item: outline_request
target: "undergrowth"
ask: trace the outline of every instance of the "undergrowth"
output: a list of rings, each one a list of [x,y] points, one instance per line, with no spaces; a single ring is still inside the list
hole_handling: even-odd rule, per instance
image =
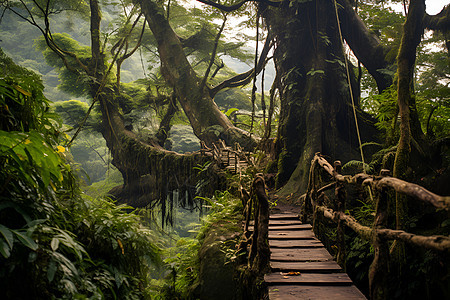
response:
[[[27,70],[17,66],[1,52],[0,53],[0,73],[0,175],[0,288],[2,296],[9,299],[141,299],[150,297],[148,287],[149,277],[159,263],[159,251],[154,242],[151,232],[142,226],[138,215],[124,212],[131,207],[116,205],[107,198],[90,198],[81,194],[76,176],[66,159],[67,149],[63,146],[68,137],[61,131],[61,125],[56,116],[48,113],[49,101],[42,95],[43,86],[38,76]]]
[[[202,218],[200,223],[196,224],[189,224],[192,233],[196,234],[195,238],[182,238],[178,239],[174,247],[166,248],[163,254],[166,266],[168,266],[164,280],[153,280],[152,283],[154,291],[153,295],[154,299],[195,299],[196,288],[199,284],[199,274],[200,268],[199,251],[208,234],[212,230],[219,232],[239,232],[242,218],[242,204],[240,200],[227,191],[223,192],[217,191],[212,198],[202,198],[206,202],[209,210],[207,214]],[[236,258],[236,245],[240,236],[236,234],[235,238],[219,241],[221,250],[225,255],[227,259],[227,264],[233,262]]]

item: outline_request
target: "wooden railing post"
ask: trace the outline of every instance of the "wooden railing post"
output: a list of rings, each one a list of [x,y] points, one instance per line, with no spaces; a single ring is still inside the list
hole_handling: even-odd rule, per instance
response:
[[[387,241],[380,238],[377,230],[386,228],[388,212],[387,210],[388,206],[388,197],[386,188],[382,188],[379,190],[376,208],[376,214],[374,222],[373,238],[374,258],[369,270],[369,279],[370,299],[377,300],[388,299],[388,274],[389,250]],[[388,176],[390,172],[384,169],[380,173],[381,176]]]
[[[240,263],[240,264],[244,262],[245,256],[243,255],[238,255],[247,251],[247,247],[250,241],[251,234],[249,230],[250,223],[251,219],[253,202],[254,201],[251,195],[244,189],[241,190],[241,195],[244,208],[243,214],[244,214],[245,219],[243,236],[238,246],[237,255],[238,259],[238,263]]]
[[[257,198],[256,198],[253,193],[253,213],[254,221],[253,232],[251,238],[251,243],[248,258],[248,267],[251,267],[255,258],[257,254],[257,243],[259,232],[259,220],[258,216],[259,208],[259,202]]]
[[[345,263],[346,256],[345,243],[345,227],[342,220],[338,218],[337,225],[337,248],[338,246],[337,262],[344,270],[344,272],[346,268]],[[335,191],[335,195],[337,202],[336,208],[338,212],[344,214],[346,209],[345,204],[346,196],[346,192],[344,184],[342,182],[336,181]],[[334,169],[337,174],[340,174],[342,171],[342,165],[340,161],[334,161]]]
[[[257,247],[257,251],[256,256],[254,260],[252,268],[258,273],[267,273],[270,269],[270,251],[268,239],[269,213],[269,206],[268,197],[265,191],[265,182],[262,174],[258,174],[256,178],[253,183],[253,185],[258,202],[258,210],[254,212],[256,213],[255,220],[258,219],[258,234],[256,237]]]
[[[317,192],[317,188],[318,184],[317,181],[318,173],[317,175],[318,170],[316,170],[316,161],[315,158],[312,162],[310,172],[309,184],[307,196],[305,200],[305,211],[312,213],[312,224],[313,230],[317,235],[319,230],[318,226],[317,213],[316,208],[323,203],[319,200],[324,198],[323,197],[319,199]],[[306,214],[305,220],[307,216]]]

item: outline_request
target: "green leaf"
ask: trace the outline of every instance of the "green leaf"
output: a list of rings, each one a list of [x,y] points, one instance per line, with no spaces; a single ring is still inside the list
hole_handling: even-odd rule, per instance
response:
[[[66,290],[67,290],[72,294],[73,294],[77,293],[77,289],[75,284],[71,281],[67,279],[62,279],[61,282],[64,286]]]
[[[57,266],[54,260],[52,259],[49,264],[48,267],[47,274],[47,278],[49,282],[52,282],[54,278],[55,274],[57,270]]]
[[[224,114],[228,117],[230,117],[233,112],[239,111],[239,109],[237,108],[231,108]]]
[[[0,224],[0,231],[3,236],[5,239],[10,249],[12,250],[13,246],[14,238],[13,234],[10,229]]]
[[[25,90],[19,86],[17,85],[12,86],[19,92],[26,96],[31,97],[31,93]]]
[[[56,251],[57,250],[59,246],[59,242],[60,242],[58,238],[54,237],[51,242],[51,247],[53,251]]]
[[[441,227],[443,227],[450,226],[450,219],[448,219],[446,220],[441,223]]]
[[[34,251],[38,249],[38,244],[30,237],[17,230],[11,230],[17,237],[22,244],[27,247]]]
[[[321,70],[316,70],[313,68],[308,72],[307,73],[308,76],[313,76],[317,74],[325,74],[325,71]]]
[[[10,254],[10,249],[9,245],[5,242],[6,241],[0,240],[0,252],[3,256],[5,258],[9,258]]]

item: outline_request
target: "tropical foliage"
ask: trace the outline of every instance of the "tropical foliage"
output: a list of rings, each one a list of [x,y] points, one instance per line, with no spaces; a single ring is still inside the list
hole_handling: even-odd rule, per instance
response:
[[[60,298],[112,298],[129,299],[141,298],[147,294],[146,287],[151,272],[159,262],[159,250],[155,247],[151,232],[142,226],[137,215],[125,213],[127,206],[117,206],[109,200],[104,198],[92,199],[83,196],[78,187],[77,178],[66,159],[65,137],[55,115],[48,114],[48,102],[42,93],[43,87],[37,75],[16,65],[1,52],[1,70],[8,71],[0,74],[0,105],[2,117],[0,156],[1,169],[0,174],[1,189],[0,204],[0,273],[2,294],[8,298],[32,298],[37,299]]]

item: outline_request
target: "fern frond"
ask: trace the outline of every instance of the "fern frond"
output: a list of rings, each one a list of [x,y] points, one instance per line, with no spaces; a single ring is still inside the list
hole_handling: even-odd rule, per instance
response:
[[[383,145],[379,143],[375,142],[368,142],[364,143],[360,146],[362,147],[374,145],[376,146],[383,147]]]
[[[368,164],[361,161],[356,160],[352,160],[348,162],[342,167],[343,171],[352,170],[352,169],[357,170],[361,170],[359,171],[365,170],[367,174],[373,171],[371,166]]]

